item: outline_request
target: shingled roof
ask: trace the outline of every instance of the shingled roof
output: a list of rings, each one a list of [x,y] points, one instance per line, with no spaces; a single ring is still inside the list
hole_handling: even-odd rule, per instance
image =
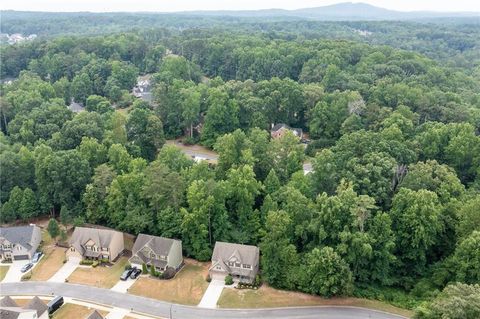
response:
[[[102,315],[96,310],[94,310],[90,315],[85,318],[86,319],[104,319]]]
[[[35,296],[28,304],[23,307],[24,309],[28,309],[35,310],[37,313],[37,317],[40,317],[44,312],[48,310],[48,306],[37,296]]]
[[[139,234],[132,249],[132,254],[134,255],[145,246],[151,248],[154,253],[158,255],[167,256],[174,242],[179,240],[162,237],[155,236],[144,234]]]
[[[212,261],[223,260],[228,260],[234,256],[243,263],[249,264],[253,266],[258,262],[259,256],[259,248],[255,246],[232,243],[221,242],[217,241],[215,245],[212,257]]]
[[[7,296],[6,296],[0,300],[0,306],[3,307],[18,307],[18,305],[11,297]]]
[[[34,229],[38,226],[32,225],[27,226],[7,227],[0,228],[0,237],[7,239],[10,243],[15,244],[19,244],[29,250],[33,247],[31,246]]]
[[[74,246],[76,250],[80,252],[83,256],[84,252],[83,245],[90,240],[94,242],[96,246],[101,247],[109,247],[112,240],[116,234],[120,234],[120,237],[124,235],[120,232],[116,231],[107,229],[101,229],[81,227],[76,227],[73,233],[70,241],[70,245]]]

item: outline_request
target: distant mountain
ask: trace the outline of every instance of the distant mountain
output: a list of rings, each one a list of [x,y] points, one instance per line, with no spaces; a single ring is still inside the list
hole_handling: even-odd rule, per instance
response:
[[[409,11],[409,12],[389,10],[364,3],[359,3],[345,2],[326,6],[293,10],[276,9],[256,10],[230,11],[194,11],[182,12],[179,14],[210,16],[227,16],[250,17],[292,17],[305,18],[319,20],[412,20],[430,18],[453,17],[480,17],[480,12],[445,12],[423,11]]]

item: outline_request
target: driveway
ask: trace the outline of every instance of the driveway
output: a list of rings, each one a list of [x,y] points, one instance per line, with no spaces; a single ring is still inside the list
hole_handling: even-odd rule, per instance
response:
[[[222,292],[225,285],[224,281],[218,280],[212,280],[209,285],[202,298],[198,306],[204,308],[216,308],[217,306],[217,302]]]
[[[21,277],[25,274],[27,274],[20,271],[23,266],[30,262],[29,260],[23,260],[19,261],[13,261],[12,263],[6,264],[4,264],[9,266],[9,267],[8,271],[5,276],[2,282],[8,283],[9,282],[19,282],[21,281]],[[34,264],[34,268],[36,265],[38,264]]]
[[[79,265],[80,261],[80,259],[78,258],[74,258],[70,257],[68,261],[49,279],[48,278],[48,282],[65,282],[65,279],[69,277]]]
[[[85,301],[107,305],[135,311],[149,315],[166,318],[179,319],[196,319],[200,318],[225,319],[275,319],[299,318],[306,319],[405,319],[405,317],[384,312],[362,308],[350,307],[323,306],[261,309],[212,309],[180,305],[143,297],[115,292],[111,290],[76,284],[47,282],[23,282],[19,283],[0,283],[0,295],[60,295]]]
[[[127,280],[123,281],[124,280],[120,280],[110,289],[113,291],[124,293],[127,293],[128,289],[135,283],[136,279],[132,279],[128,278]]]

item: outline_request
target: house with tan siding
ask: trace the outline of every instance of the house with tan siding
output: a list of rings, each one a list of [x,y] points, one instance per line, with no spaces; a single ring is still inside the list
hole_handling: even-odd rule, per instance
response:
[[[68,258],[95,259],[107,259],[111,262],[115,260],[124,251],[124,242],[123,233],[118,231],[107,229],[101,229],[82,227],[76,227],[70,240],[70,246],[66,254]]]

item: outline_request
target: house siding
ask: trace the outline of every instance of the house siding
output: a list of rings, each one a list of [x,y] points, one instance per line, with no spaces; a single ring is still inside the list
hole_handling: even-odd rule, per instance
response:
[[[182,247],[182,243],[179,241],[175,240],[173,243],[171,248],[167,257],[167,265],[170,267],[177,269],[181,266],[183,262]]]

